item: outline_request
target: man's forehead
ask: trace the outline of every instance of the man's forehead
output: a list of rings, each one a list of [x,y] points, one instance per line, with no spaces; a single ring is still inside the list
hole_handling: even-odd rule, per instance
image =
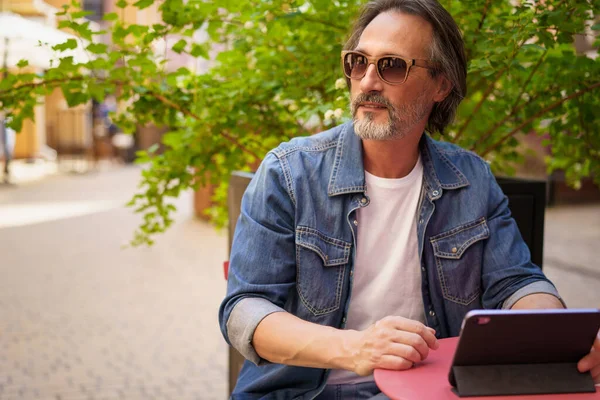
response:
[[[430,46],[432,35],[432,28],[429,22],[418,16],[394,11],[389,11],[380,14],[376,17],[367,25],[362,34],[357,45],[356,49],[370,55],[396,54],[411,57],[423,57],[427,55]]]

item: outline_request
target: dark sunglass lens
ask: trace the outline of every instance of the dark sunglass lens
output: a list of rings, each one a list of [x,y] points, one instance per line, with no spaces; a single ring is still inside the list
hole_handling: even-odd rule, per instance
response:
[[[354,53],[350,53],[345,56],[344,65],[345,74],[352,79],[359,79],[363,77],[365,73],[368,66],[368,60],[363,56],[359,54]]]
[[[380,73],[384,80],[394,83],[399,83],[404,81],[406,76],[407,66],[406,62],[402,59],[394,57],[386,57],[379,60],[378,67]]]

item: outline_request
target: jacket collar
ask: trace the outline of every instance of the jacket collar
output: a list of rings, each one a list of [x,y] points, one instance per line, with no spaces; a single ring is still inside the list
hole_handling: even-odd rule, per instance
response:
[[[349,122],[340,126],[341,132],[338,139],[333,167],[328,186],[328,196],[333,196],[350,193],[362,193],[366,191],[366,187],[364,175],[364,167],[362,157],[362,141],[354,132],[353,123]],[[455,189],[470,185],[464,174],[458,168],[444,153],[436,141],[424,133],[419,143],[424,170],[424,182],[430,198],[438,198],[441,194],[440,189]]]

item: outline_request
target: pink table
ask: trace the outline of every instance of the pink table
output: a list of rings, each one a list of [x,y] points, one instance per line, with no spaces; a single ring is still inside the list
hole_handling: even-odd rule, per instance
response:
[[[458,337],[439,340],[440,346],[438,350],[430,352],[427,359],[410,370],[401,371],[381,370],[375,370],[374,374],[375,382],[382,392],[392,399],[397,400],[456,400],[461,398],[451,391],[451,386],[448,381],[448,374],[456,346],[458,342]],[[473,400],[516,400],[520,399],[527,400],[600,400],[600,392],[597,385],[596,393],[590,393],[546,395],[503,396],[483,397],[469,397],[464,399]]]

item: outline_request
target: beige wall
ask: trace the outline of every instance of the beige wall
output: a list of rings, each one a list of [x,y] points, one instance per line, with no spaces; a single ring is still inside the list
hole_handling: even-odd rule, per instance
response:
[[[55,91],[46,97],[46,128],[48,145],[59,152],[67,153],[80,152],[92,146],[91,107],[91,103],[71,108],[68,108],[62,92],[57,88]]]
[[[45,104],[40,104],[34,108],[35,122],[28,120],[24,121],[23,128],[16,136],[14,155],[15,158],[32,158],[39,154],[40,148],[45,142]]]
[[[136,7],[130,6],[123,9],[116,7],[116,0],[105,0],[104,5],[104,9],[105,13],[116,12],[126,23],[133,24],[151,25],[161,21],[160,15],[158,10],[159,6],[158,2],[156,2],[152,5],[142,10],[138,10]],[[61,0],[54,0],[59,1]]]
[[[69,0],[45,0],[46,3],[60,10],[60,8],[61,10],[63,5],[67,5],[71,3],[70,2]],[[26,0],[22,0],[20,1],[24,1]],[[31,1],[33,0],[28,0]],[[14,1],[16,0],[12,0]]]

